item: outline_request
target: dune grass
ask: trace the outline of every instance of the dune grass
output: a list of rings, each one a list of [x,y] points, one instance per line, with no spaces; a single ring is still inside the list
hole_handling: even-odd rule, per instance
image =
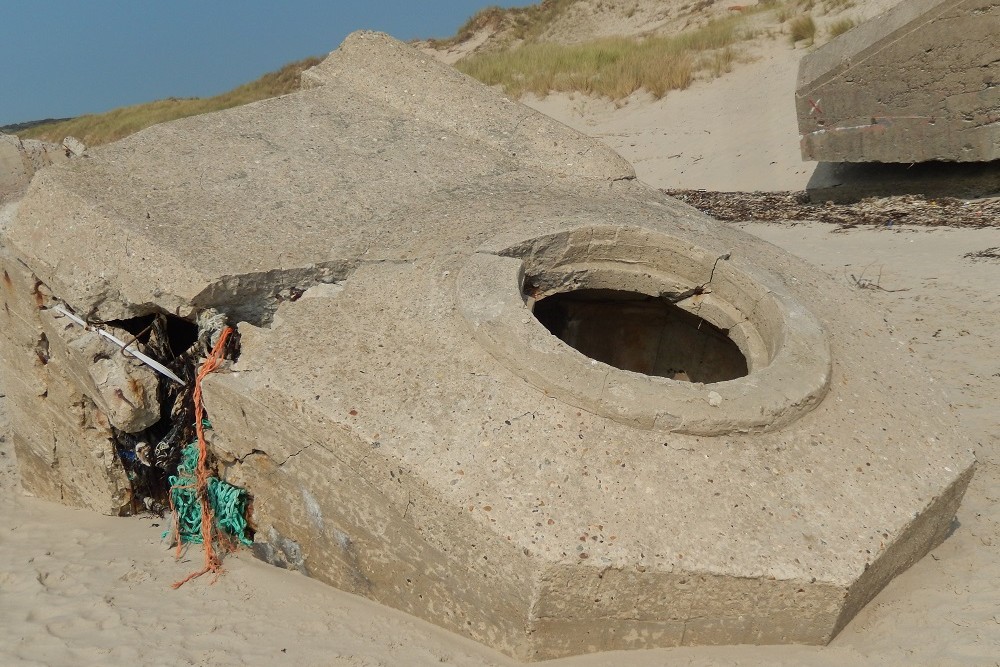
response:
[[[578,44],[561,44],[529,41],[510,49],[475,54],[459,61],[456,66],[462,71],[490,85],[499,85],[513,98],[529,92],[542,96],[550,92],[577,92],[619,100],[643,88],[658,99],[670,90],[687,88],[700,70],[717,74],[727,70],[736,55],[728,48],[744,38],[742,17],[726,17],[711,22],[700,28],[672,36],[642,38],[606,38]]]
[[[713,77],[728,72],[741,55],[734,45],[753,36],[744,19],[748,14],[773,10],[782,23],[791,11],[813,7],[817,0],[765,0],[738,15],[713,20],[699,28],[671,36],[623,37],[604,38],[577,44],[557,44],[539,40],[558,18],[578,0],[543,0],[540,4],[508,9],[488,7],[476,13],[453,37],[445,40],[430,40],[431,46],[442,48],[465,41],[483,29],[501,30],[506,37],[498,47],[469,56],[457,62],[458,69],[490,85],[499,85],[514,98],[530,92],[543,96],[550,92],[575,92],[621,100],[642,88],[658,99],[670,90],[687,88],[700,73]],[[19,132],[19,136],[59,142],[72,135],[91,146],[114,141],[156,123],[221,110],[299,90],[302,71],[320,62],[314,57],[291,63],[231,91],[209,98],[171,98],[66,120],[40,124]],[[809,14],[795,17],[789,25],[793,42],[815,38],[816,26]],[[831,33],[846,26],[847,19],[830,26]],[[836,5],[850,5],[854,0],[825,0]]]
[[[77,137],[89,146],[111,142],[158,123],[229,108],[289,93],[299,89],[302,71],[319,63],[321,59],[313,57],[287,64],[279,70],[264,75],[256,80],[214,97],[206,98],[171,98],[133,106],[119,108],[105,113],[87,115],[68,120],[37,125],[18,134],[23,138],[35,138],[58,143],[68,136]]]
[[[470,39],[483,30],[498,31],[503,29],[509,41],[526,41],[538,38],[566,9],[580,0],[543,0],[539,3],[524,7],[504,8],[489,6],[478,11],[459,28],[454,36],[444,39],[432,39],[427,41],[431,47],[439,49],[451,47]]]
[[[780,4],[775,9],[775,17],[778,23],[782,24],[794,17],[799,8],[792,4]]]
[[[805,40],[813,41],[816,33],[817,27],[811,15],[806,14],[797,17],[789,23],[790,39],[793,44]]]

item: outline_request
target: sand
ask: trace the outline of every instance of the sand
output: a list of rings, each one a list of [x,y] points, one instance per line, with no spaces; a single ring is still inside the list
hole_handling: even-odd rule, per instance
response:
[[[530,106],[592,136],[601,138],[632,163],[641,179],[657,187],[724,189],[742,191],[804,190],[814,166],[801,161],[793,100],[798,57],[789,57],[789,46],[770,41],[754,50],[759,59],[720,79],[696,82],[689,90],[669,92],[663,100],[653,101],[644,91],[631,96],[621,108],[611,101],[561,94],[523,100]]]
[[[408,616],[260,562],[244,552],[226,559],[227,573],[212,586],[206,577],[173,591],[169,585],[200,565],[201,554],[194,550],[178,563],[160,538],[165,522],[151,517],[120,519],[103,517],[26,497],[21,493],[9,436],[0,441],[0,628],[1,665],[438,665],[512,665],[506,657]],[[864,296],[891,326],[900,346],[914,351],[950,393],[951,403],[975,438],[980,465],[959,512],[956,530],[938,549],[895,580],[827,647],[775,646],[702,647],[590,655],[545,663],[569,666],[622,665],[1000,665],[1000,389],[1000,262],[965,258],[965,254],[1000,245],[1000,229],[837,229],[817,223],[739,225],[803,258],[850,286],[862,275],[885,289],[865,289]],[[727,76],[653,102],[638,96],[620,110],[607,102],[551,96],[531,103],[566,123],[600,137],[635,163],[640,178],[653,186],[778,190],[803,188],[815,165],[799,162],[791,95],[798,53],[776,44],[757,61]],[[5,428],[0,397],[0,433]]]

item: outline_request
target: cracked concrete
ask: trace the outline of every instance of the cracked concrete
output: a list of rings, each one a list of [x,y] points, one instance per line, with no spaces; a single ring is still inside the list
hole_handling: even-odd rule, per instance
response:
[[[838,37],[801,59],[797,86],[796,101],[803,159],[827,162],[871,162],[908,163],[938,160],[963,162],[1000,160],[1000,60],[996,56],[996,35],[1000,33],[1000,5],[993,0],[909,0]]]
[[[318,263],[312,266],[292,269],[278,269],[239,275],[225,275],[206,287],[190,301],[195,309],[211,308],[224,312],[234,321],[245,321],[258,326],[270,326],[274,313],[281,302],[298,299],[310,289],[318,285],[331,285],[346,279],[356,266],[355,262],[336,261]]]
[[[193,320],[208,306],[239,323],[241,354],[236,364],[205,379],[204,400],[213,424],[212,452],[222,477],[254,495],[255,553],[267,560],[436,623],[526,661],[585,652],[687,644],[827,642],[886,583],[945,538],[974,466],[969,442],[932,378],[858,296],[778,249],[723,225],[638,182],[619,155],[382,35],[355,34],[307,77],[313,87],[292,95],[158,126],[38,175],[24,199],[2,213],[2,365],[24,485],[37,495],[115,513],[128,484],[110,446],[108,417],[49,336],[49,363],[38,361],[42,308],[58,297],[79,313],[113,321],[158,311]],[[525,279],[537,279],[542,291],[586,286],[652,295],[696,289],[708,275],[712,288],[677,305],[726,330],[748,361],[747,376],[713,384],[687,383],[616,369],[589,358],[554,337],[534,318]]]

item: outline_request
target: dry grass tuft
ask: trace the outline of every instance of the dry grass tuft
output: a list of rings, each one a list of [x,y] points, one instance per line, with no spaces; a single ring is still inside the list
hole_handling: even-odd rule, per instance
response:
[[[217,96],[209,98],[170,98],[149,103],[116,109],[102,114],[92,114],[64,121],[40,124],[22,132],[19,136],[23,138],[35,138],[58,143],[68,136],[75,136],[89,146],[97,145],[117,140],[155,124],[186,117],[225,109],[293,92],[300,88],[302,71],[319,63],[321,59],[313,57],[288,64],[277,71],[266,74],[254,81]]]
[[[855,21],[849,18],[845,18],[836,21],[829,26],[828,30],[831,37],[836,37],[846,32],[855,26]]]
[[[797,17],[791,21],[789,25],[790,33],[790,39],[793,44],[803,40],[809,40],[810,44],[814,40],[817,28],[815,23],[811,15],[806,14]]]
[[[537,38],[561,15],[578,0],[542,0],[542,2],[525,7],[503,8],[496,6],[489,6],[479,11],[461,26],[455,35],[445,39],[432,39],[427,42],[433,48],[441,49],[454,46],[470,39],[481,31],[498,32],[505,31],[508,39],[514,41],[525,41]]]
[[[777,22],[782,24],[791,19],[796,14],[796,7],[786,4],[782,4],[777,7],[775,11],[775,15]]]

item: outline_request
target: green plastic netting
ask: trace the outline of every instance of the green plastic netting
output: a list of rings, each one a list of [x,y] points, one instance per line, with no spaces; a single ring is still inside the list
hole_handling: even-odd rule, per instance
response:
[[[199,452],[197,441],[185,447],[178,468],[178,475],[169,477],[171,498],[177,517],[178,538],[183,543],[202,544],[202,507],[196,492],[196,474]],[[236,539],[245,546],[251,546],[254,542],[247,534],[249,528],[246,516],[249,497],[246,490],[229,484],[214,477],[209,477],[207,487],[208,499],[218,530]],[[172,531],[167,530],[164,537]]]

